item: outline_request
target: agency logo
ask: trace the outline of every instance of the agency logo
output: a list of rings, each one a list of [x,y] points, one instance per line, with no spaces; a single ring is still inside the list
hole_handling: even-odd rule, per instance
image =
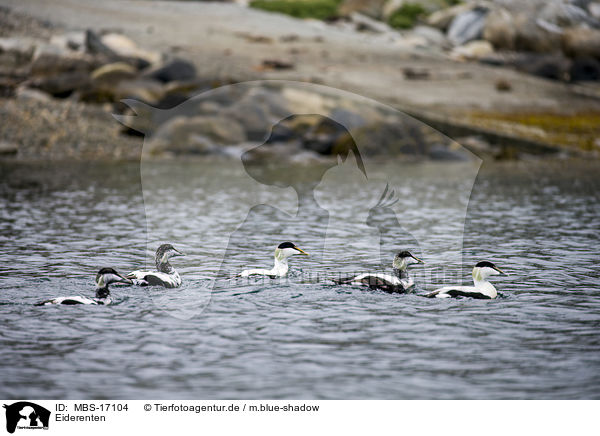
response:
[[[8,405],[2,405],[6,410],[6,428],[9,433],[14,433],[16,429],[48,429],[51,412],[45,408],[34,403],[25,401],[21,401]]]

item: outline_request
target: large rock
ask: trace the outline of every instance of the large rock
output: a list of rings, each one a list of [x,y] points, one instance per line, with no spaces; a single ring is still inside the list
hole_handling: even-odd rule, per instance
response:
[[[142,49],[132,40],[124,35],[116,33],[109,33],[102,36],[100,39],[103,44],[117,54],[124,57],[138,58],[146,61],[151,65],[155,65],[161,62],[161,54],[157,52],[154,52]]]
[[[517,32],[516,29],[513,15],[507,10],[503,8],[494,8],[487,16],[483,32],[483,38],[492,44],[496,49],[503,50],[513,50],[515,46],[515,41]]]
[[[477,60],[491,55],[494,51],[493,47],[490,42],[483,40],[474,40],[476,41],[471,41],[462,46],[456,47],[453,49],[450,55],[453,58],[457,60]]]
[[[538,18],[561,27],[566,27],[579,26],[583,24],[587,25],[598,26],[598,21],[589,15],[587,11],[580,7],[574,4],[553,1],[549,1],[542,9],[539,13]]]
[[[90,81],[89,76],[86,72],[77,71],[60,73],[50,76],[46,76],[34,79],[31,81],[30,86],[43,91],[56,97],[67,97],[75,90],[89,86]]]
[[[362,14],[358,12],[354,12],[350,14],[350,18],[356,25],[357,31],[366,31],[376,33],[386,33],[391,31],[391,28],[385,23],[372,18],[366,15]]]
[[[175,81],[182,81],[191,80],[196,77],[196,70],[194,65],[190,62],[180,59],[174,59],[163,66],[152,70],[146,73],[145,76],[164,83]]]
[[[588,57],[600,59],[600,30],[581,27],[567,29],[562,36],[562,45],[564,53],[569,56],[574,58],[581,57]]]
[[[519,51],[542,53],[557,52],[560,48],[561,35],[560,34],[540,25],[535,18],[525,13],[521,13],[516,16],[514,20],[516,32],[514,48]]]
[[[417,25],[412,29],[411,33],[418,37],[424,38],[426,42],[429,47],[433,46],[442,48],[446,48],[449,46],[449,42],[444,33],[438,29],[430,26],[421,25]]]
[[[127,63],[121,62],[116,62],[101,66],[92,72],[91,79],[94,83],[117,83],[122,80],[133,79],[136,75],[136,69]]]
[[[480,39],[482,35],[486,20],[486,17],[489,11],[487,8],[477,7],[476,8],[458,15],[453,20],[448,29],[447,34],[449,40],[456,45],[461,45],[473,40]]]

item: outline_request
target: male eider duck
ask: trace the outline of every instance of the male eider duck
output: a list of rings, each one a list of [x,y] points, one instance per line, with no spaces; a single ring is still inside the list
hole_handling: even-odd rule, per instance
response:
[[[275,249],[274,256],[274,264],[273,268],[269,270],[265,269],[250,269],[242,271],[238,276],[246,277],[253,275],[260,275],[272,277],[283,277],[287,275],[289,269],[288,262],[288,258],[294,255],[300,255],[298,254],[307,255],[309,254],[299,248],[292,242],[283,242]]]
[[[157,271],[151,271],[137,270],[129,273],[126,277],[132,280],[134,285],[143,286],[162,286],[168,288],[180,287],[182,281],[178,273],[175,269],[169,262],[170,258],[181,256],[185,256],[185,254],[177,250],[170,244],[163,244],[156,249],[155,260]]]
[[[408,251],[403,251],[395,255],[393,262],[393,275],[377,273],[375,274],[369,273],[361,274],[356,277],[334,280],[338,284],[356,284],[365,285],[372,289],[378,289],[390,293],[404,293],[414,286],[414,281],[409,276],[407,270],[410,265],[415,264],[425,264],[422,260],[414,256]]]
[[[487,279],[493,275],[507,275],[491,262],[487,261],[480,261],[473,269],[472,273],[474,286],[447,286],[436,290],[426,295],[429,298],[445,298],[468,297],[479,299],[495,299],[497,296],[497,292],[494,286]]]
[[[111,268],[103,268],[96,274],[96,294],[95,298],[89,298],[81,296],[58,297],[53,299],[43,301],[35,305],[38,306],[61,304],[66,305],[76,305],[80,304],[91,305],[107,305],[112,303],[112,299],[109,290],[108,285],[114,283],[121,283],[132,284],[131,280],[121,275],[115,270]]]

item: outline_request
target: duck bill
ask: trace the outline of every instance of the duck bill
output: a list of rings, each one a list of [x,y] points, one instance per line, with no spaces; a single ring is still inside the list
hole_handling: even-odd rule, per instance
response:
[[[412,256],[412,258],[416,260],[418,264],[425,264],[425,262],[424,261],[420,259],[415,256]]]
[[[175,253],[171,256],[174,257],[181,257],[185,256],[185,253],[182,252],[178,250],[174,249]]]
[[[294,249],[298,251],[302,254],[308,256],[309,256],[309,254],[303,250],[297,247],[294,247]]]
[[[117,282],[120,283],[129,284],[133,284],[133,281],[130,279],[121,275],[122,274],[118,274],[118,277],[121,279]]]
[[[503,271],[499,268],[498,267],[494,267],[494,269],[500,273],[500,275],[505,275],[503,276],[509,275]]]

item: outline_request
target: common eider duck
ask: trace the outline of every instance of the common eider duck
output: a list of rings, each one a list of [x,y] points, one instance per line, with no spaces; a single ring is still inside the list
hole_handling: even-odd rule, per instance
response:
[[[55,305],[59,304],[66,305],[77,305],[81,304],[90,305],[107,305],[112,303],[112,300],[108,285],[114,283],[119,283],[132,284],[131,280],[125,277],[124,277],[112,268],[103,268],[96,274],[96,293],[95,298],[90,298],[79,296],[58,297],[53,299],[46,300],[36,304],[36,306]]]
[[[426,295],[429,298],[445,298],[468,297],[478,299],[495,299],[497,296],[497,292],[494,286],[488,280],[489,277],[495,275],[507,275],[491,262],[487,261],[479,261],[473,269],[472,274],[474,286],[448,286],[440,288]]]
[[[275,249],[274,256],[274,264],[273,268],[269,270],[265,269],[248,269],[241,272],[238,276],[245,277],[256,275],[268,276],[273,278],[278,277],[283,277],[287,275],[289,268],[287,259],[294,255],[304,255],[308,256],[308,254],[291,242],[283,242]]]
[[[129,273],[126,277],[132,280],[134,285],[143,286],[162,286],[168,288],[175,288],[180,286],[182,282],[180,275],[168,261],[172,258],[186,255],[176,249],[170,244],[161,244],[156,251],[155,257],[156,271],[138,270]]]
[[[395,255],[392,265],[393,267],[393,274],[373,273],[365,273],[353,277],[335,280],[333,281],[338,284],[354,284],[365,285],[372,289],[382,290],[389,293],[402,293],[407,292],[410,288],[414,287],[414,281],[409,277],[407,269],[411,264],[425,264],[422,260],[414,256],[408,251],[402,251]]]

